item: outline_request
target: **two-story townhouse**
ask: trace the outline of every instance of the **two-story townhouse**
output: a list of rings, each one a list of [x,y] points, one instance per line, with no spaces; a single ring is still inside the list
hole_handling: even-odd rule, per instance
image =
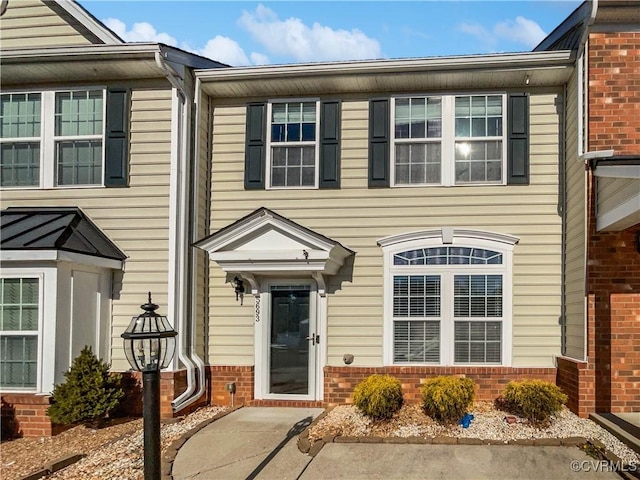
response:
[[[4,413],[13,413],[23,436],[49,434],[52,428],[45,414],[50,393],[84,345],[89,345],[117,371],[128,371],[120,336],[150,292],[178,330],[178,353],[171,368],[163,373],[162,412],[167,417],[200,399],[204,384],[203,363],[193,349],[195,333],[187,320],[192,314],[189,240],[194,222],[191,209],[192,126],[195,91],[194,68],[217,68],[221,64],[163,44],[126,44],[74,1],[11,0],[0,18],[0,83],[0,194],[2,201],[0,267],[0,388]]]
[[[219,64],[163,45],[125,44],[75,3],[30,1],[10,4],[0,21],[3,96],[2,175],[2,200],[4,209],[1,222],[16,226],[16,235],[2,238],[3,314],[24,330],[2,327],[2,342],[23,342],[11,359],[3,343],[2,365],[36,377],[29,385],[2,386],[3,404],[42,417],[48,393],[81,345],[88,342],[119,371],[127,370],[119,336],[150,290],[179,332],[179,356],[163,378],[163,415],[197,402],[290,405],[315,405],[347,402],[354,385],[370,373],[388,372],[401,378],[408,398],[417,399],[420,379],[438,374],[465,374],[478,381],[480,399],[494,399],[508,380],[534,377],[557,381],[570,396],[570,408],[584,416],[597,409],[637,411],[638,219],[636,86],[638,21],[632,2],[585,2],[532,52],[507,54],[218,69]],[[79,186],[81,175],[98,184]]]
[[[508,380],[534,377],[556,381],[556,357],[561,354],[562,270],[562,174],[564,166],[565,85],[573,73],[574,56],[570,50],[469,56],[236,68],[195,72],[202,89],[201,108],[209,117],[200,160],[210,165],[210,235],[195,244],[210,254],[208,352],[213,402],[229,402],[226,383],[235,383],[237,400],[259,404],[319,405],[347,402],[355,384],[371,373],[389,373],[401,378],[407,399],[418,399],[420,379],[439,374],[466,374],[479,384],[479,399],[494,399]]]
[[[573,49],[576,53],[576,66],[567,86],[567,110],[566,161],[564,177],[565,204],[564,215],[565,234],[564,247],[563,336],[562,355],[558,360],[558,382],[569,395],[571,408],[583,415],[593,412],[624,413],[640,412],[640,235],[640,30],[640,12],[637,2],[616,0],[584,3],[534,50]]]

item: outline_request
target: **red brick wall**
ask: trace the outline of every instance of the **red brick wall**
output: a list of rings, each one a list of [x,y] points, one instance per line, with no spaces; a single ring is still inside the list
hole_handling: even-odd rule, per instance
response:
[[[209,378],[210,392],[209,404],[224,406],[231,405],[232,400],[230,392],[226,391],[225,385],[233,381],[236,385],[236,392],[234,402],[234,406],[249,404],[254,398],[254,366],[207,366],[207,374]]]
[[[16,437],[31,437],[50,436],[64,431],[67,427],[52,424],[46,412],[50,404],[50,396],[46,395],[26,394],[18,394],[4,393],[1,395],[2,425],[2,434],[3,438]]]
[[[331,405],[350,403],[353,390],[356,385],[370,375],[375,374],[389,374],[399,379],[402,385],[405,401],[410,402],[421,402],[420,388],[423,380],[440,375],[463,375],[474,380],[478,386],[475,399],[483,401],[492,401],[500,396],[505,385],[511,380],[540,379],[556,383],[556,368],[479,367],[428,367],[424,366],[412,367],[389,366],[385,367],[324,367],[324,395],[326,404]]]
[[[640,131],[640,82],[640,33],[620,32],[618,33],[590,33],[589,38],[588,69],[589,79],[589,151],[614,149],[616,155],[639,154],[638,132]]]
[[[187,385],[187,373],[185,369],[173,372],[161,372],[160,387],[160,413],[162,419],[172,418],[176,416],[187,414],[199,407],[207,404],[207,398],[205,394],[197,401],[178,412],[174,412],[171,404],[173,400],[186,391]],[[142,372],[123,372],[123,388],[125,391],[125,398],[115,413],[117,416],[142,416],[143,408],[142,399],[143,395],[142,384]]]
[[[597,232],[593,190],[593,176],[589,175],[590,206],[587,281],[589,299],[587,317],[589,332],[588,344],[590,361],[593,365],[595,380],[595,410],[599,412],[640,412],[640,254],[637,249],[638,236],[640,232],[640,224],[619,232]]]
[[[595,411],[595,392],[593,368],[588,368],[590,364],[566,357],[557,357],[558,369],[556,382],[569,397],[567,407],[572,411],[581,417],[588,418],[589,414]]]

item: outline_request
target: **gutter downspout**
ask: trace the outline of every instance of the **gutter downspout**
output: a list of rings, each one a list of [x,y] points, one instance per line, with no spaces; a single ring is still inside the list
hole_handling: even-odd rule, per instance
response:
[[[174,276],[176,283],[178,294],[168,292],[170,299],[173,295],[174,311],[176,315],[177,327],[180,337],[178,352],[178,360],[185,365],[187,373],[187,389],[171,402],[174,413],[180,410],[200,398],[204,392],[204,365],[201,359],[193,357],[194,353],[194,329],[188,320],[191,316],[194,298],[193,293],[189,302],[185,305],[186,292],[190,286],[191,277],[183,271],[188,262],[189,255],[184,245],[185,239],[190,238],[191,226],[187,220],[185,228],[185,219],[182,213],[187,202],[187,193],[189,184],[190,148],[190,129],[192,96],[186,90],[183,83],[174,70],[164,62],[162,47],[160,51],[155,53],[156,64],[164,72],[167,79],[178,93],[180,110],[178,114],[179,124],[176,169],[175,199],[177,203],[175,223],[176,233],[176,252]],[[192,397],[195,390],[196,379],[195,374],[195,369],[199,370],[200,387],[196,395]],[[180,165],[188,164],[182,175]]]
[[[189,238],[187,260],[189,267],[189,272],[187,279],[190,294],[189,317],[195,319],[190,325],[188,352],[198,374],[197,382],[198,388],[195,393],[195,377],[193,369],[187,371],[187,389],[172,402],[174,413],[190,405],[202,397],[206,390],[205,365],[203,361],[196,352],[195,308],[197,304],[197,276],[198,260],[192,245],[197,239],[198,231],[193,227],[197,224],[198,210],[199,168],[198,131],[196,127],[193,132],[195,139],[194,148],[190,152],[191,183],[193,187],[189,201],[188,238]],[[196,78],[195,90],[196,94],[193,103],[195,111],[196,126],[198,121],[201,107],[200,80]],[[190,128],[192,124],[192,109],[190,106],[187,113]]]

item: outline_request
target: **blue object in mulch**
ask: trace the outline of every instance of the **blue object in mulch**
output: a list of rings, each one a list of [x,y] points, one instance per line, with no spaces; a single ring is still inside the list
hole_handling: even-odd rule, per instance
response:
[[[469,427],[471,422],[474,418],[474,414],[465,414],[458,422],[459,425],[462,425],[463,428],[467,428]]]

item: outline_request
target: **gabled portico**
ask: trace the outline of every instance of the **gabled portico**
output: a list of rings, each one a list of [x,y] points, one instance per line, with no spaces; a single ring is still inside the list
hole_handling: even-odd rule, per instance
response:
[[[261,208],[198,242],[194,246],[208,252],[209,256],[226,274],[227,281],[237,278],[247,285],[246,292],[254,296],[255,308],[254,360],[255,368],[254,395],[256,399],[295,400],[322,400],[322,369],[326,362],[327,305],[326,300],[328,277],[337,274],[347,259],[353,252],[336,241],[302,226],[266,208]]]

